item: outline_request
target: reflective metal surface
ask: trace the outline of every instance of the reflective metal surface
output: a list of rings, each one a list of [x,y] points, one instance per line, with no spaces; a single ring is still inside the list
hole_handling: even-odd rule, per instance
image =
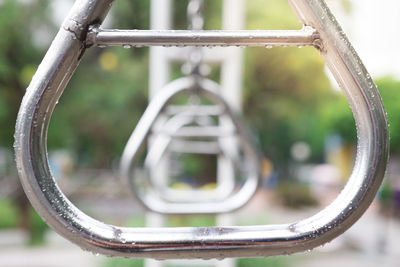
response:
[[[198,31],[176,30],[105,30],[98,28],[92,28],[88,35],[88,43],[98,46],[208,46],[278,46],[311,46],[318,45],[317,41],[319,37],[316,31],[311,27],[305,27],[301,30],[293,30],[279,31],[275,30],[239,31]]]
[[[189,115],[192,107],[188,107],[188,110],[174,116],[160,126],[161,129],[166,130],[167,134],[157,131],[152,138],[152,142],[144,162],[144,166],[148,172],[156,170],[160,163],[168,152],[172,152],[198,154],[214,155],[219,156],[218,160],[223,161],[227,166],[228,173],[224,173],[224,175],[218,174],[218,169],[217,167],[216,185],[216,189],[175,189],[171,188],[164,182],[160,182],[155,179],[158,175],[148,175],[159,196],[169,202],[197,202],[212,201],[224,199],[231,195],[235,187],[235,175],[233,171],[235,168],[235,155],[233,155],[220,144],[220,140],[205,141],[181,139],[172,138],[171,134],[177,131],[184,126],[191,123],[196,122],[203,126],[208,126],[210,123],[205,123],[196,116],[194,117]],[[195,110],[201,110],[200,106],[196,106]],[[192,212],[189,208],[189,213]]]
[[[326,243],[342,233],[358,220],[372,202],[382,181],[388,157],[388,130],[385,112],[376,87],[345,35],[323,0],[288,0],[300,20],[305,25],[311,26],[319,33],[322,46],[320,53],[342,88],[352,108],[357,126],[358,138],[358,150],[354,169],[344,189],[335,201],[319,213],[309,218],[289,224],[240,227],[166,228],[124,228],[106,224],[89,217],[73,205],[61,192],[49,170],[46,145],[47,129],[54,106],[79,62],[86,45],[85,33],[90,24],[100,24],[112,1],[100,0],[78,0],[75,4],[51,46],[33,79],[22,102],[16,126],[15,141],[16,160],[19,174],[26,193],[34,207],[50,226],[63,236],[87,250],[108,255],[126,257],[146,257],[162,259],[173,258],[214,258],[237,257],[262,257],[287,254],[308,250]]]
[[[243,206],[253,195],[257,188],[259,176],[259,155],[254,149],[254,145],[250,143],[246,131],[227,104],[217,93],[219,90],[219,85],[210,80],[198,77],[186,77],[174,81],[169,84],[152,99],[147,108],[128,141],[121,159],[121,175],[128,183],[134,192],[138,200],[146,207],[153,211],[165,214],[209,214],[230,212]],[[146,191],[138,187],[134,180],[138,177],[134,172],[135,166],[156,121],[167,104],[183,93],[199,94],[222,107],[226,116],[231,119],[233,126],[240,143],[244,156],[242,160],[235,159],[236,165],[242,165],[245,172],[246,178],[242,186],[233,194],[225,198],[211,199],[206,199],[202,202],[166,202],[154,188],[148,187]],[[193,136],[212,136],[219,137],[218,130],[216,134],[209,135],[207,130],[201,133],[197,130],[190,133],[184,133],[184,137]],[[231,130],[228,136],[232,136],[233,132]],[[158,151],[157,155],[160,155],[162,151]],[[231,152],[226,152],[228,156]]]

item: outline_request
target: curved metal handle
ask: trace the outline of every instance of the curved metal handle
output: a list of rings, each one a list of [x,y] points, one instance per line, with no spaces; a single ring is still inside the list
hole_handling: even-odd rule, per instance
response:
[[[47,130],[53,108],[77,65],[85,48],[84,34],[90,24],[101,22],[112,1],[100,0],[81,0],[76,2],[63,27],[57,35],[32,81],[22,102],[16,126],[15,141],[16,160],[19,174],[25,191],[34,207],[50,226],[63,236],[87,250],[108,255],[126,257],[145,257],[162,259],[175,258],[262,257],[294,253],[308,250],[326,243],[342,233],[358,220],[372,202],[382,181],[386,167],[389,149],[387,120],[381,99],[373,82],[357,55],[323,0],[289,0],[302,23],[314,27],[320,35],[321,53],[331,71],[342,87],[354,113],[358,134],[358,150],[354,169],[344,189],[335,201],[319,213],[309,218],[290,224],[238,227],[172,228],[124,228],[106,224],[89,217],[73,205],[61,192],[49,170],[46,147]]]
[[[169,150],[174,151],[177,147],[179,153],[186,153],[216,155],[220,156],[219,160],[224,162],[228,167],[229,170],[234,170],[235,166],[234,160],[234,156],[216,141],[181,141],[177,143],[170,134],[176,132],[181,128],[198,120],[191,114],[192,112],[191,108],[178,114],[169,119],[160,126],[160,130],[162,129],[168,133],[156,133],[148,152],[144,162],[144,167],[150,174],[148,179],[150,179],[152,184],[156,189],[159,196],[168,202],[201,202],[205,200],[214,201],[225,199],[234,192],[235,184],[234,173],[231,171],[224,175],[217,175],[216,189],[185,189],[183,190],[170,188],[166,184],[157,182],[156,175],[150,173],[153,169],[157,169],[165,154]],[[209,122],[205,124],[200,121],[201,126],[209,126]],[[197,111],[201,107],[195,107]],[[174,144],[179,144],[179,146],[174,146]]]
[[[259,157],[252,144],[250,144],[243,126],[233,113],[233,112],[224,100],[217,93],[219,90],[219,85],[211,80],[201,78],[187,77],[175,80],[164,87],[162,91],[155,96],[149,104],[128,141],[121,159],[121,175],[125,181],[127,181],[138,200],[147,208],[153,211],[165,214],[209,214],[230,212],[239,208],[246,204],[253,195],[257,188],[259,177]],[[192,92],[194,87],[196,93],[201,94],[222,107],[226,115],[231,118],[233,124],[239,138],[240,145],[243,150],[245,160],[244,164],[248,173],[244,183],[235,194],[228,196],[227,198],[215,200],[206,199],[202,202],[168,202],[163,199],[154,188],[149,187],[146,191],[136,185],[134,181],[135,177],[133,173],[135,166],[152,128],[157,120],[163,109],[176,97],[186,92]]]

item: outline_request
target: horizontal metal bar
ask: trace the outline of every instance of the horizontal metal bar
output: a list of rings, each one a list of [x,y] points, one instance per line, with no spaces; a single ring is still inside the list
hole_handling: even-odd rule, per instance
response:
[[[165,130],[161,130],[159,133],[165,134],[170,136],[173,137],[179,137],[192,138],[193,137],[211,138],[226,137],[233,136],[237,133],[233,130],[229,129],[223,129],[222,127],[218,126],[210,126],[206,127],[202,126],[185,126],[174,132],[170,132]]]
[[[182,114],[182,115],[187,114],[187,116],[217,116],[222,115],[224,111],[222,107],[215,105],[168,105],[170,106],[166,107],[165,112],[167,115],[171,115]]]
[[[177,140],[173,140],[170,147],[170,151],[177,153],[185,153],[198,154],[213,155],[217,155],[221,153],[221,150],[219,146],[218,142],[210,141],[189,141]]]
[[[220,46],[236,46],[240,47],[253,46],[262,46],[266,47],[283,46],[316,46],[318,43],[319,36],[315,29],[309,26],[305,26],[300,30],[253,30],[223,31],[218,30],[208,31],[170,30],[106,30],[98,28],[94,28],[89,31],[87,38],[87,43],[101,47],[110,46],[122,46],[129,48],[133,46],[137,47],[146,46],[176,46],[180,47],[185,46],[203,46],[207,47]]]

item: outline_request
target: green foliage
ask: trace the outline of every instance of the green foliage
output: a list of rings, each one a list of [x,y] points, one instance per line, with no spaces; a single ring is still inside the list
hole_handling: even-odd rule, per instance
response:
[[[238,267],[250,267],[248,266],[255,267],[284,267],[295,266],[291,263],[293,259],[294,258],[284,257],[273,257],[269,258],[256,258],[242,259],[238,259]]]
[[[31,223],[30,230],[30,236],[29,245],[33,246],[42,245],[45,243],[45,234],[49,227],[36,212],[32,208],[30,211],[30,225]]]
[[[244,100],[244,113],[249,124],[257,133],[260,139],[261,149],[274,163],[283,168],[290,157],[290,148],[293,143],[299,141],[305,141],[311,145],[313,157],[318,159],[322,155],[324,138],[328,131],[327,127],[332,125],[326,125],[330,118],[320,116],[328,104],[333,102],[337,94],[333,91],[324,71],[324,65],[322,60],[314,49],[308,48],[276,48],[269,50],[263,48],[249,49],[246,55],[246,66]]]
[[[146,223],[145,217],[143,216],[134,216],[128,220],[127,225],[133,227],[145,227]]]
[[[33,35],[36,29],[41,28],[45,24],[47,28],[51,27],[51,23],[47,20],[47,13],[48,1],[43,0],[37,1],[33,1],[23,4],[19,1],[9,0],[0,1],[0,37],[0,70],[0,146],[12,146],[14,127],[18,108],[27,85],[34,71],[34,66],[38,64],[43,55],[41,49],[35,46],[33,40]]]
[[[256,30],[275,29],[279,30],[286,29],[298,29],[302,27],[300,23],[294,14],[287,2],[288,1],[274,0],[265,1],[263,0],[254,0],[250,1],[247,1],[247,29]]]
[[[342,137],[344,141],[348,143],[355,144],[357,140],[356,128],[354,118],[350,108],[349,104],[346,99],[342,94],[337,93],[337,94],[332,95],[331,99],[325,103],[325,105],[320,115],[321,125],[324,128],[329,132],[334,132],[338,134]]]
[[[139,55],[133,56],[130,50],[114,48],[115,49],[92,49],[85,54],[84,59],[61,98],[60,103],[55,110],[49,131],[49,148],[65,147],[78,152],[80,164],[91,164],[98,167],[107,166],[114,158],[119,157],[129,136],[144,110],[147,104],[147,89],[148,65],[147,58]],[[98,62],[105,53],[116,58],[116,64],[113,68],[108,70]]]
[[[14,203],[11,201],[7,199],[1,199],[0,202],[0,229],[2,229],[13,228],[17,226],[18,220],[18,213]]]
[[[377,84],[386,110],[389,124],[390,136],[390,149],[392,153],[400,153],[400,82],[395,80],[390,77],[387,77],[377,80]]]
[[[130,1],[116,1],[113,5],[112,9],[113,15],[113,21],[116,26],[121,29],[149,29],[150,15],[150,1],[132,0]]]
[[[379,192],[378,197],[379,195],[379,200],[382,205],[390,205],[394,198],[395,193],[387,181],[385,181],[382,185]]]
[[[9,199],[0,199],[0,229],[8,229],[15,228],[19,226],[20,219],[21,213],[20,215],[17,207],[15,203]],[[29,245],[42,245],[45,240],[45,233],[49,227],[43,221],[39,215],[30,207],[29,214],[29,224],[28,222],[29,228]]]
[[[117,258],[113,259],[108,259],[104,262],[103,266],[106,267],[143,267],[144,265],[144,260],[142,259],[137,260],[135,259],[128,259]]]
[[[186,227],[190,226],[197,227],[207,227],[214,226],[216,222],[215,220],[215,216],[205,215],[201,215],[193,216],[195,215],[192,215],[188,216],[170,216],[168,219],[168,226],[171,227],[178,227],[176,226],[182,227]]]
[[[324,141],[326,136],[332,132],[340,134],[346,142],[355,143],[356,137],[354,120],[348,103],[342,94],[333,90],[331,84],[326,75],[324,62],[316,50],[309,48],[275,48],[271,49],[259,48],[254,48],[246,50],[244,105],[244,112],[247,122],[259,137],[262,151],[271,159],[278,170],[286,170],[290,157],[290,149],[293,143],[300,141],[307,142],[311,147],[313,161],[319,161],[323,158]],[[248,29],[297,29],[301,26],[286,1],[267,1],[255,0],[248,3]]]

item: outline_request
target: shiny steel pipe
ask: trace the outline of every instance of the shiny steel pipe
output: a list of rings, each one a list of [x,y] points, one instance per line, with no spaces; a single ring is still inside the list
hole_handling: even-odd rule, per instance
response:
[[[380,96],[370,76],[348,40],[323,0],[288,0],[303,25],[312,26],[320,35],[321,48],[320,52],[330,70],[343,89],[353,111],[356,123],[358,136],[357,156],[353,171],[344,189],[335,201],[314,216],[289,224],[235,227],[167,228],[128,228],[105,224],[86,215],[71,203],[59,189],[50,171],[47,154],[47,131],[53,109],[81,58],[86,46],[86,33],[89,26],[101,23],[111,4],[112,0],[78,0],[66,19],[38,69],[23,99],[17,119],[15,137],[15,148],[17,168],[24,189],[33,206],[43,219],[58,233],[86,250],[113,256],[128,257],[145,257],[161,259],[174,258],[215,258],[238,257],[263,257],[295,253],[312,249],[330,241],[341,234],[358,220],[372,202],[381,184],[385,172],[389,149],[387,120]]]
[[[94,45],[101,47],[110,46],[123,46],[127,47],[132,46],[188,46],[203,46],[207,47],[218,46],[262,46],[266,47],[281,46],[314,46],[319,44],[319,36],[313,27],[305,27],[301,30],[286,30],[282,31],[276,30],[265,30],[247,31],[243,30],[237,31],[200,31],[178,30],[104,30],[94,26],[88,33],[87,44]]]
[[[244,127],[236,117],[231,109],[218,93],[219,91],[219,85],[212,81],[204,78],[187,77],[178,79],[168,84],[152,99],[129,139],[122,155],[121,162],[121,176],[134,193],[134,195],[144,206],[152,211],[164,214],[212,214],[232,212],[246,204],[256,191],[259,179],[260,163],[260,157],[253,144],[252,144]],[[237,136],[244,155],[244,161],[234,160],[237,165],[242,164],[248,172],[243,184],[235,193],[225,198],[219,199],[206,199],[202,202],[166,202],[160,195],[155,188],[148,186],[145,191],[134,183],[137,178],[134,174],[138,160],[154,125],[162,112],[173,99],[185,93],[198,94],[223,107],[225,116],[231,118],[231,121],[237,133]],[[161,153],[151,153],[148,158],[148,161],[158,157]]]

